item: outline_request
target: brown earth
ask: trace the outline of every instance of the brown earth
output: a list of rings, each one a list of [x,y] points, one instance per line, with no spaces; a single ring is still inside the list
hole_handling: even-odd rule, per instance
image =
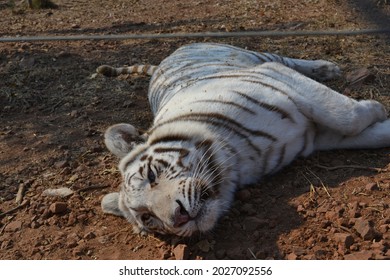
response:
[[[327,85],[354,98],[372,98],[382,102],[390,109],[390,39],[385,36],[365,36],[252,38],[97,41],[81,41],[0,43],[0,259],[168,259],[172,258],[215,259],[390,259],[390,149],[322,152],[297,161],[279,173],[239,192],[235,203],[213,232],[188,239],[154,236],[143,237],[132,234],[131,226],[122,219],[101,213],[100,202],[103,195],[118,188],[120,176],[116,168],[117,160],[107,152],[102,141],[102,134],[107,127],[118,122],[128,122],[146,130],[152,119],[147,103],[148,77],[90,78],[98,65],[107,64],[119,66],[140,63],[157,64],[179,46],[196,41],[221,42],[260,51],[268,51],[299,58],[321,58],[337,62],[345,72],[344,77]],[[197,32],[213,31],[276,30],[281,31],[380,28],[389,27],[390,6],[387,1],[348,1],[332,0],[284,1],[171,0],[167,1],[133,0],[104,1],[90,0],[65,1],[55,0],[58,9],[27,10],[20,6],[11,7],[12,1],[0,1],[0,37],[13,36]],[[43,196],[45,189],[69,187],[75,193],[65,198]],[[17,196],[18,190],[23,191],[23,196]],[[15,200],[22,199],[20,206]]]

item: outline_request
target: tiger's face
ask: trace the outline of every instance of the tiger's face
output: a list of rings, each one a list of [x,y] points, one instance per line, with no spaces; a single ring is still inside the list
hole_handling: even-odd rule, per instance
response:
[[[216,149],[211,140],[189,140],[182,136],[183,140],[168,141],[162,138],[152,140],[134,147],[132,151],[122,158],[119,167],[121,171],[123,180],[119,193],[110,193],[103,198],[102,205],[104,212],[124,216],[134,227],[135,231],[142,232],[155,232],[163,234],[172,234],[180,236],[189,236],[196,232],[205,232],[214,227],[218,219],[227,208],[232,199],[233,193],[228,185],[232,184],[229,179],[227,168],[222,164],[224,155],[222,149]],[[127,130],[121,127],[122,136],[114,136],[118,139],[135,139],[122,134]],[[107,140],[109,137],[106,132],[106,143],[111,151]]]

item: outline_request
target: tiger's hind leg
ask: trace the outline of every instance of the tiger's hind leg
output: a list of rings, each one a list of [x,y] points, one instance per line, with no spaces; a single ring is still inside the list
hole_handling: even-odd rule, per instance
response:
[[[282,64],[297,71],[306,76],[314,79],[320,81],[324,81],[340,77],[341,75],[341,71],[339,67],[334,63],[329,61],[323,60],[312,60],[296,59],[287,57],[283,57],[275,54],[265,53],[260,53],[261,59],[266,62],[277,62]]]
[[[335,132],[326,128],[322,128],[318,130],[314,143],[314,149],[317,150],[345,149],[352,149],[383,148],[390,147],[390,118],[385,121],[375,123],[368,127],[358,134],[353,136],[345,136]]]
[[[146,141],[147,137],[146,134],[141,135],[139,130],[138,130],[133,126],[129,124],[123,123],[119,123],[121,124],[116,124],[108,128],[104,134],[104,138],[105,144],[109,151],[110,151],[118,157],[122,158],[125,156],[138,144]]]
[[[364,100],[358,101],[343,95],[337,92],[278,63],[266,63],[257,67],[256,71],[273,79],[273,87],[289,97],[293,102],[299,111],[310,120],[320,126],[326,127],[341,135],[350,136],[357,135],[370,126],[377,122],[385,121],[387,118],[387,112],[384,106],[375,100]]]

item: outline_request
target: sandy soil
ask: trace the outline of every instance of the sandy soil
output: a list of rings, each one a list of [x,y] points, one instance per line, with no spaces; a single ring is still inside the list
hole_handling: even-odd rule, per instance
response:
[[[102,214],[99,203],[103,195],[118,188],[120,177],[116,167],[117,160],[106,151],[101,135],[107,127],[118,122],[128,122],[146,130],[152,119],[147,103],[148,77],[90,78],[98,65],[107,64],[119,66],[140,63],[157,64],[179,46],[196,41],[221,42],[260,51],[268,51],[299,58],[321,58],[337,62],[344,71],[344,77],[327,85],[354,98],[372,98],[382,102],[390,109],[390,40],[384,36],[334,37],[316,37],[197,39],[48,42],[0,43],[0,259],[297,259],[390,259],[390,149],[316,153],[309,158],[299,160],[281,172],[239,192],[232,208],[211,233],[186,239],[156,236],[141,237],[132,233],[131,226],[122,219]],[[105,1],[89,0],[66,1],[56,0],[57,9],[31,10],[10,6],[11,1],[0,1],[0,37],[11,36],[152,33],[258,30],[276,30],[280,31],[379,28],[389,27],[390,7],[385,1],[346,1],[332,0],[284,1],[170,0],[166,1],[134,0]],[[43,196],[45,189],[69,187],[75,193],[64,198]],[[20,204],[16,202],[18,190],[24,191]]]

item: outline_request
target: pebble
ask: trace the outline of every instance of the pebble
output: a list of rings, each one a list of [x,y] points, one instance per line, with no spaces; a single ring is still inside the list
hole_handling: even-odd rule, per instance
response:
[[[167,249],[160,248],[159,253],[160,251],[160,258],[161,260],[168,259],[170,256],[170,251]]]
[[[69,196],[73,194],[73,192],[70,188],[64,187],[60,188],[54,189],[46,189],[42,194],[46,196],[59,197],[65,197]]]
[[[295,253],[291,253],[287,255],[287,260],[297,260],[297,256],[298,257]]]
[[[297,212],[305,212],[305,209],[303,205],[298,205],[297,208]]]
[[[74,225],[75,221],[76,223],[76,218],[74,214],[72,213],[70,213],[68,219],[67,226],[70,226]]]
[[[386,224],[382,225],[379,226],[379,231],[382,233],[386,233],[388,230],[389,226]]]
[[[373,253],[372,251],[367,250],[363,250],[361,251],[345,255],[344,258],[346,260],[367,260],[372,259]]]
[[[66,212],[67,208],[67,204],[63,202],[55,202],[50,205],[49,210],[54,214],[61,214],[65,212]]]
[[[351,234],[345,233],[335,233],[334,236],[335,241],[337,242],[346,248],[350,248],[350,246],[354,243],[354,239]]]
[[[370,191],[374,191],[379,190],[378,184],[376,183],[371,183],[367,184],[364,188],[366,189],[364,190]]]
[[[92,232],[89,232],[83,236],[83,239],[89,240],[95,238],[96,236],[96,234],[95,233],[91,231]]]
[[[55,163],[54,164],[55,167],[59,169],[66,167],[68,165],[68,161],[66,160],[63,160],[59,161]]]
[[[356,219],[354,227],[361,237],[365,240],[371,240],[375,238],[376,233],[374,229],[370,224],[369,221],[366,220],[362,218],[357,218],[359,219]]]
[[[173,249],[173,253],[174,255],[176,260],[187,260],[189,257],[189,249],[187,245],[185,244],[179,244]]]
[[[20,221],[14,221],[12,222],[11,222],[6,226],[4,230],[6,231],[4,232],[15,232],[20,230],[22,226],[22,222]]]

